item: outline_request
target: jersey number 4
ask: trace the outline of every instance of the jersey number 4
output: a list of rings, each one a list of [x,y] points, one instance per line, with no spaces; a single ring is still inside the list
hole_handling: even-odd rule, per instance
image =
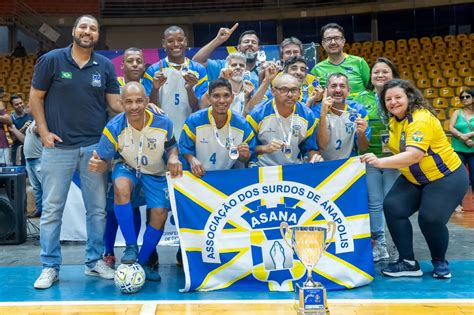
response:
[[[211,159],[209,159],[211,163],[215,165],[216,163],[216,153],[213,153],[210,158]]]

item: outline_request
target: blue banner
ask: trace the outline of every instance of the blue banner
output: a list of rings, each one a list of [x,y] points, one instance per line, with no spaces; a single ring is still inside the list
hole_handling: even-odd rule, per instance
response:
[[[281,222],[285,221],[291,226],[314,226],[327,227],[327,221],[334,221],[336,225],[335,236],[313,270],[313,278],[321,283],[329,290],[349,289],[368,284],[373,280],[374,272],[366,187],[365,166],[356,157],[346,160],[307,164],[207,172],[203,178],[197,178],[187,171],[179,178],[168,178],[171,205],[181,243],[186,282],[184,291],[236,290],[275,291],[293,291],[296,283],[306,280],[305,268],[282,237],[279,229]]]

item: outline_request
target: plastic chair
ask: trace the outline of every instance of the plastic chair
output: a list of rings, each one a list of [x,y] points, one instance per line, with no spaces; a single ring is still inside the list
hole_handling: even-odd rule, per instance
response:
[[[417,70],[419,71],[414,71],[413,73],[413,77],[417,80],[421,78],[427,78],[427,75],[425,71]]]
[[[7,85],[7,88],[8,92],[13,93],[17,93],[21,91],[21,88],[19,84],[9,84],[11,85]]]
[[[424,64],[426,64],[430,62],[430,57],[429,59],[428,55],[422,54],[418,56],[418,62]]]
[[[447,98],[454,97],[454,92],[453,88],[449,87],[445,87],[440,89],[439,96],[442,97]]]
[[[431,43],[431,39],[428,37],[424,37],[420,38],[419,42],[422,44],[424,44]]]
[[[463,67],[459,69],[458,70],[458,75],[461,77],[467,77],[471,76],[472,72],[472,69],[469,67]]]
[[[464,85],[469,87],[473,87],[474,85],[474,76],[470,75],[470,76],[464,78]]]
[[[470,53],[464,52],[460,54],[459,53],[458,60],[463,60],[470,61],[472,60],[471,55]]]
[[[18,84],[19,82],[19,77],[13,77],[11,76],[7,78],[7,85]]]
[[[430,71],[430,70],[434,69],[438,69],[439,70],[440,68],[438,63],[432,62],[430,62],[426,64],[426,70]]]
[[[436,116],[440,121],[443,120],[443,121],[447,119],[445,110],[444,109],[436,108],[435,107]]]
[[[450,108],[448,114],[450,119],[452,117],[455,111],[459,110],[459,108]]]
[[[450,102],[450,106],[454,108],[462,108],[463,106],[463,105],[459,97],[457,96],[453,96],[455,97],[452,97]]]
[[[408,55],[406,55],[405,59],[405,63],[409,65],[412,65],[416,63],[416,58],[412,56]]]
[[[423,89],[430,88],[431,86],[430,80],[428,78],[424,77],[418,79],[416,85],[419,89]]]
[[[433,88],[427,88],[423,91],[423,95],[425,99],[433,99],[439,97],[437,89]]]
[[[457,60],[455,64],[455,68],[459,69],[465,67],[469,67],[469,62],[468,62],[465,60]]]
[[[457,73],[455,68],[445,68],[443,71],[443,77],[448,78],[454,77],[457,76]]]
[[[444,59],[446,60],[444,61],[452,62],[456,62],[458,59],[457,54],[453,53],[449,53],[447,54],[446,54]]]
[[[456,41],[456,37],[453,35],[445,35],[444,37],[444,41],[447,42],[452,41]]]
[[[438,88],[442,88],[447,86],[447,84],[446,79],[440,76],[439,76],[432,79],[432,86]]]
[[[428,70],[428,77],[431,79],[433,79],[441,76],[442,74],[441,70],[437,68],[432,69]]]
[[[449,61],[445,61],[440,64],[440,66],[441,70],[452,69],[454,68],[454,66],[453,62]]]
[[[435,36],[433,37],[432,37],[431,41],[434,43],[443,42],[443,38],[440,36]]]
[[[456,36],[456,40],[460,42],[464,41],[465,40],[469,39],[468,35],[466,34],[459,34],[457,35]]]
[[[415,71],[420,70],[425,71],[425,69],[424,64],[418,62],[418,63],[413,64],[412,66],[412,70]]]
[[[444,60],[443,56],[442,56],[438,54],[435,54],[431,56],[431,61],[434,62],[440,63],[444,61]]]
[[[463,85],[463,82],[459,77],[455,76],[454,77],[450,77],[448,80],[448,85],[452,87],[459,87]]]
[[[444,98],[438,97],[434,99],[432,104],[434,108],[443,109],[448,108],[448,102],[446,98]]]
[[[462,91],[468,90],[469,88],[465,86],[463,86],[455,88],[455,95],[460,95]]]

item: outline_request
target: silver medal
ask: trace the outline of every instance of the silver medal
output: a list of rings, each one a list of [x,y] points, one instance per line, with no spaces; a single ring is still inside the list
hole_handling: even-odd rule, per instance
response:
[[[239,155],[239,153],[237,147],[236,147],[232,145],[229,149],[229,157],[233,160],[234,160],[238,159]]]

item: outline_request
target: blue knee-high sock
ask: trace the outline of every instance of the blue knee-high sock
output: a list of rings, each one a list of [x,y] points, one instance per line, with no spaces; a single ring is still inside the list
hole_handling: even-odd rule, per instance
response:
[[[159,242],[163,234],[163,230],[158,230],[151,226],[152,225],[147,225],[143,238],[143,244],[140,250],[138,257],[138,262],[142,265],[148,261],[149,257],[151,254],[155,249]]]
[[[134,226],[136,234],[137,239],[138,237],[140,232],[141,226],[141,218],[140,209],[139,207],[135,207],[134,209],[133,207],[133,218]]]
[[[105,255],[114,255],[114,246],[116,238],[116,236],[118,228],[118,224],[116,216],[114,211],[106,211],[106,222],[104,235],[104,239]]]
[[[126,245],[137,245],[137,239],[133,222],[133,212],[131,203],[130,202],[126,204],[120,205],[114,204],[114,208],[116,216],[118,222],[126,243]]]

